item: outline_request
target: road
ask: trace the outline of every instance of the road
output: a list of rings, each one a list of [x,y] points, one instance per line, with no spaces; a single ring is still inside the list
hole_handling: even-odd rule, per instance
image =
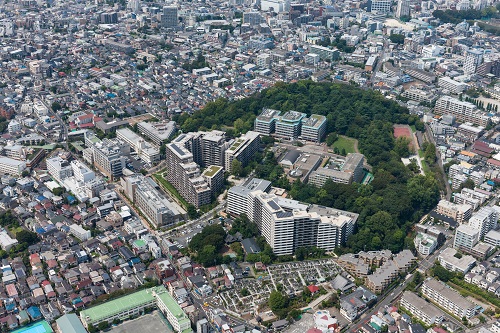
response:
[[[385,307],[393,303],[402,293],[408,285],[412,280],[411,278],[405,280],[399,285],[392,289],[386,290],[383,294],[379,296],[379,302],[375,305],[367,312],[348,326],[347,329],[351,332],[357,332],[363,323],[367,320],[373,315],[377,313],[380,308]],[[421,261],[420,262],[415,270],[420,270],[424,272],[434,265],[434,263],[441,252],[451,244],[453,239],[451,238],[446,240],[442,247],[431,255]],[[454,318],[449,318],[449,315],[447,319],[460,327],[464,327],[461,323]]]
[[[49,114],[51,114],[55,116],[59,123],[61,128],[60,138],[60,142],[64,147],[66,151],[69,151],[68,146],[68,129],[65,123],[57,112],[52,110],[52,107],[47,105],[46,104],[41,97],[42,96],[38,96],[39,100],[46,106],[49,111]]]

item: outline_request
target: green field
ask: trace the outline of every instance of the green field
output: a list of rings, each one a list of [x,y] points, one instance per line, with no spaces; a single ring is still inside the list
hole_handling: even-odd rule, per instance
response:
[[[188,204],[186,200],[181,196],[175,187],[162,176],[163,175],[158,173],[153,175],[156,180],[164,186],[164,189],[168,190],[172,195],[176,197],[183,207],[185,209],[187,209]]]
[[[340,137],[333,143],[331,147],[334,148],[332,149],[337,148],[341,151],[343,150],[341,149],[345,149],[346,153],[354,153],[356,152],[355,148],[355,144],[357,140],[352,138],[342,136],[338,136]]]

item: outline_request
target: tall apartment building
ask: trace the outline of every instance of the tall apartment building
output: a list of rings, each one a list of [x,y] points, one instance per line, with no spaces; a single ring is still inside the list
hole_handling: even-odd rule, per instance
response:
[[[176,6],[167,6],[163,7],[163,12],[161,15],[161,24],[163,28],[176,28],[178,24],[178,10]]]
[[[477,212],[473,214],[469,221],[469,227],[479,231],[479,239],[483,238],[486,233],[493,229],[496,229],[498,218],[498,211],[493,207],[489,206],[487,207],[483,207]]]
[[[396,13],[396,17],[399,18],[403,17],[404,16],[410,16],[410,0],[398,0],[397,8]]]
[[[463,122],[469,122],[478,125],[482,126],[486,126],[488,122],[489,118],[485,113],[477,109],[476,105],[468,102],[464,102],[452,97],[446,96],[441,96],[436,102],[435,109],[435,113],[441,115],[450,114],[456,117],[457,120]]]
[[[116,130],[117,138],[123,141],[129,145],[138,155],[141,159],[147,163],[152,164],[156,163],[160,161],[160,156],[159,149],[153,146],[148,142],[128,128],[121,128]]]
[[[391,1],[389,0],[371,0],[371,4],[370,9],[371,12],[387,13],[391,12]]]
[[[463,92],[468,89],[468,84],[460,82],[459,82],[448,77],[442,77],[438,79],[438,86],[449,91],[454,94],[459,94]]]
[[[346,158],[344,164],[338,169],[334,169],[326,167],[322,168],[319,168],[311,173],[309,177],[309,183],[321,188],[326,182],[327,180],[331,180],[336,183],[349,184],[353,182],[361,183],[363,176],[363,171],[364,155],[357,153],[349,153]]]
[[[235,159],[241,162],[243,166],[246,166],[251,159],[258,150],[260,146],[260,133],[252,131],[250,131],[233,141],[229,147],[225,151],[225,170],[232,173],[232,163]]]
[[[176,208],[175,205],[168,201],[165,196],[158,191],[158,186],[151,178],[136,174],[128,177],[123,177],[121,181],[123,187],[127,195],[141,211],[146,217],[149,222],[156,228],[163,226],[172,226],[179,222],[182,218],[182,216]]]
[[[304,140],[320,143],[323,138],[326,132],[327,121],[325,116],[318,115],[312,114],[309,118],[305,118],[302,123],[301,133],[300,137]]]
[[[212,165],[208,167],[203,171],[202,176],[205,180],[210,188],[212,193],[217,193],[223,188],[224,184],[224,170],[222,166],[214,165]]]
[[[471,189],[465,188],[463,188],[460,193],[456,193],[453,195],[453,199],[455,203],[460,204],[468,204],[472,206],[474,211],[475,210],[481,205],[488,199],[488,195],[485,194]],[[451,171],[451,166],[450,169]]]
[[[269,135],[275,132],[275,128],[277,120],[281,114],[281,111],[267,108],[263,108],[262,113],[258,116],[256,118],[254,122],[254,131],[260,133],[264,135]]]
[[[468,74],[474,74],[479,66],[482,62],[484,52],[480,50],[476,49],[468,49],[465,55],[465,59],[463,67],[465,73]]]
[[[271,182],[266,180],[256,178],[252,178],[248,180],[242,185],[231,187],[228,191],[227,202],[227,206],[226,211],[230,214],[239,216],[240,215],[247,212],[247,203],[249,192],[256,191],[269,192],[271,188]]]
[[[94,166],[95,166],[106,176],[113,180],[118,178],[123,174],[123,170],[126,166],[127,159],[124,155],[130,155],[130,146],[117,139],[104,139],[92,145],[90,158]]]
[[[462,204],[452,203],[446,200],[440,200],[436,208],[436,213],[449,217],[458,223],[462,223],[468,220],[472,215],[473,210],[472,206],[466,204]]]
[[[456,230],[454,242],[454,248],[471,250],[478,242],[479,240],[479,230],[471,227],[468,225],[461,224]]]
[[[469,318],[475,315],[475,310],[476,306],[474,304],[463,297],[457,292],[443,283],[431,278],[425,280],[422,286],[422,291],[423,295],[454,315],[459,318],[463,318],[464,317]]]
[[[152,142],[158,146],[160,146],[165,143],[172,138],[176,131],[176,122],[172,121],[165,122],[157,122],[153,123],[149,122],[138,122],[137,126],[140,133],[151,140]]]
[[[301,132],[302,121],[306,116],[306,114],[295,111],[289,111],[279,117],[276,123],[276,136],[285,138],[290,139],[294,139],[298,138]]]
[[[297,248],[307,246],[315,246],[330,251],[344,243],[352,233],[358,216],[357,214],[320,206],[308,206],[296,201],[268,194],[261,190],[248,191],[239,189],[243,191],[233,191],[228,197],[228,210],[232,213],[245,211],[250,221],[257,224],[261,233],[277,255],[283,255],[292,254]],[[265,183],[255,182],[246,187],[266,188]]]

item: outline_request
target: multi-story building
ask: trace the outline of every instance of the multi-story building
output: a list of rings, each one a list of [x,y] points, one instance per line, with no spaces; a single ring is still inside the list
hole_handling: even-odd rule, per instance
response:
[[[84,159],[98,168],[104,175],[112,179],[118,179],[123,174],[123,170],[126,166],[127,159],[126,156],[130,154],[130,146],[118,139],[105,139],[101,140],[95,136],[94,132],[88,131],[84,134],[86,148],[83,153]]]
[[[63,159],[59,156],[55,156],[46,160],[47,169],[49,173],[57,182],[61,183],[63,179],[64,179],[73,175],[73,169],[68,161]]]
[[[454,248],[447,248],[442,251],[438,257],[439,264],[445,268],[453,272],[457,272],[462,274],[466,274],[476,264],[476,260],[472,256],[468,255],[463,255],[460,259],[455,256],[457,252]]]
[[[265,23],[265,21],[260,12],[256,11],[252,11],[248,12],[244,12],[243,15],[243,24],[248,24],[251,26],[259,25],[263,23]]]
[[[140,122],[136,125],[140,133],[151,140],[155,145],[160,146],[165,143],[172,138],[175,133],[176,129],[176,123],[173,121],[169,121],[165,122],[157,122],[153,123],[149,122]]]
[[[482,112],[477,109],[476,105],[468,102],[464,102],[449,96],[441,96],[436,102],[435,109],[435,113],[441,115],[450,114],[456,117],[457,120],[463,122],[469,122],[477,125],[484,126],[488,125],[489,118],[486,114]]]
[[[275,132],[275,128],[277,120],[281,114],[281,111],[272,109],[264,108],[261,114],[257,116],[254,122],[254,131],[260,133],[264,135],[269,135]]]
[[[309,118],[305,118],[302,123],[301,133],[300,137],[304,140],[320,143],[323,138],[326,132],[326,125],[327,127],[326,117],[319,115],[312,114]]]
[[[472,124],[464,123],[466,124],[460,124],[458,128],[458,134],[468,142],[473,142],[479,138],[483,133],[484,131],[484,127],[482,126],[472,126]]]
[[[459,94],[463,92],[468,89],[468,85],[465,83],[459,82],[452,79],[448,77],[440,77],[438,81],[438,86],[449,91],[454,94]]]
[[[406,17],[410,16],[410,1],[408,0],[398,0],[398,3],[396,13],[396,17],[399,18],[406,16]]]
[[[176,28],[178,24],[178,10],[176,6],[166,6],[164,7],[163,8],[163,12],[161,15],[161,23],[162,27],[167,28]]]
[[[79,225],[75,224],[71,224],[69,228],[70,228],[70,233],[75,237],[79,239],[79,240],[83,242],[86,241],[91,238],[91,231],[89,230],[84,229]]]
[[[234,215],[240,215],[247,212],[247,204],[249,193],[255,191],[269,192],[271,188],[271,182],[269,181],[256,178],[252,178],[243,184],[243,185],[231,187],[228,191],[227,202],[227,206],[226,210],[229,214]]]
[[[462,249],[463,248],[467,249],[471,249],[478,243],[480,230],[470,227],[472,226],[461,224],[456,230],[454,242],[454,248]]]
[[[229,147],[225,152],[225,170],[232,173],[232,163],[235,159],[242,163],[242,166],[246,166],[254,155],[258,150],[260,146],[260,133],[252,131],[249,131],[244,135],[234,140]]]
[[[179,222],[183,218],[176,208],[174,204],[167,200],[157,189],[158,186],[151,178],[140,175],[134,175],[122,178],[122,185],[127,195],[141,211],[146,217],[149,222],[156,228],[163,226],[172,226]]]
[[[431,103],[437,98],[434,94],[429,91],[427,91],[415,88],[411,88],[406,90],[405,90],[402,95],[404,97],[414,101]]]
[[[333,49],[326,47],[318,45],[310,45],[309,48],[309,53],[313,53],[318,55],[319,56],[321,60],[326,60],[333,61],[339,59],[340,55],[340,53],[338,49]]]
[[[483,57],[484,52],[480,50],[476,49],[468,49],[465,55],[465,59],[463,67],[465,73],[468,74],[472,74],[476,73],[477,68],[481,64]]]
[[[489,207],[483,207],[477,212],[473,214],[469,221],[469,227],[479,231],[479,240],[488,232],[493,229],[496,229],[498,218],[498,213],[496,209],[488,206]]]
[[[286,199],[257,190],[247,194],[246,213],[251,222],[256,223],[260,231],[277,255],[283,255],[292,254],[297,248],[307,246],[315,246],[330,251],[344,243],[348,236],[352,234],[358,215],[320,206],[310,206],[302,204],[297,201]]]
[[[402,296],[400,300],[400,305],[408,311],[414,316],[423,322],[427,325],[439,325],[444,319],[444,313],[439,309],[433,305],[427,302],[416,294],[410,291],[404,291]]]
[[[301,132],[302,121],[306,116],[306,114],[295,111],[288,111],[283,115],[279,117],[276,123],[276,136],[285,138],[290,139],[295,139],[299,137]]]
[[[406,273],[410,268],[413,263],[416,259],[410,250],[404,250],[393,257],[392,256],[392,260],[385,261],[373,274],[367,276],[365,280],[366,285],[371,291],[376,293],[380,293],[393,281],[398,277],[400,273]]]
[[[443,283],[431,278],[425,280],[422,286],[422,291],[423,295],[454,315],[459,318],[470,318],[475,315],[476,311],[475,310],[476,306],[474,304],[463,297],[457,292]]]
[[[205,180],[207,183],[213,194],[218,193],[223,188],[224,184],[224,170],[222,166],[215,165],[211,165],[203,171],[202,176]]]
[[[371,2],[370,11],[373,12],[387,13],[391,12],[391,1],[389,0],[372,0]]]
[[[484,242],[487,244],[497,247],[499,247],[500,245],[500,232],[495,230],[490,230],[489,232],[485,234],[484,238]]]
[[[339,169],[333,169],[328,167],[320,168],[312,172],[309,177],[309,183],[321,188],[326,183],[327,179],[337,183],[349,184],[353,182],[361,183],[364,174],[363,169],[364,159],[364,155],[357,153],[349,153],[347,156],[345,161]]]
[[[121,128],[116,130],[117,138],[123,141],[129,145],[138,155],[141,159],[147,163],[152,164],[159,162],[160,158],[159,148],[154,147],[146,141],[141,137],[128,128]]]
[[[446,216],[450,218],[459,223],[462,223],[468,220],[472,215],[473,209],[471,205],[465,204],[461,204],[453,203],[443,199],[444,200],[440,200],[436,208],[436,213],[442,215]]]
[[[425,256],[433,253],[437,246],[438,245],[437,238],[431,235],[419,232],[415,237],[414,242],[415,247],[417,251],[421,254]]]

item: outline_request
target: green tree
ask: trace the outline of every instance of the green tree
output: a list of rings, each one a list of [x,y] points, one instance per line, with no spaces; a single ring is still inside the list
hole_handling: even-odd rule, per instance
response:
[[[405,35],[399,34],[391,34],[389,37],[390,41],[397,44],[403,44],[405,39]]]
[[[234,159],[231,164],[231,166],[232,174],[235,176],[241,176],[243,172],[243,169],[242,164],[239,160],[235,159]]]
[[[52,191],[54,195],[58,196],[62,195],[65,191],[64,188],[60,187],[56,187],[58,188],[54,188]]]
[[[39,239],[36,233],[26,230],[22,230],[16,233],[16,239],[17,239],[19,243],[23,243],[28,245],[28,246],[36,244],[39,240]]]
[[[197,211],[195,206],[191,204],[188,204],[187,209],[187,213],[190,219],[195,219],[199,217],[199,215],[198,211]]]
[[[108,329],[110,325],[109,324],[107,321],[103,321],[98,324],[97,328],[102,331]]]
[[[475,184],[473,180],[469,178],[468,178],[460,185],[460,189],[466,188],[470,189],[474,189],[475,188]]]
[[[249,290],[246,288],[242,288],[240,292],[243,297],[249,296],[250,294]]]
[[[54,101],[51,106],[52,110],[55,112],[56,112],[62,109],[62,107],[60,103],[56,101]]]
[[[274,314],[281,318],[285,317],[285,316],[289,301],[289,299],[280,292],[276,290],[272,291],[269,297],[268,304]]]

